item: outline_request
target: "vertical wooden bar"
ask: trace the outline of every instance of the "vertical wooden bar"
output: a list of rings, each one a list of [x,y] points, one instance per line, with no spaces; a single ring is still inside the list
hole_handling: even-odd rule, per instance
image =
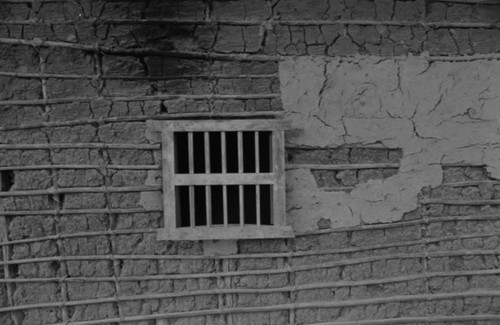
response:
[[[206,224],[209,228],[212,224],[212,205],[211,188],[208,184],[205,188],[206,208]],[[210,155],[210,143],[209,139],[210,133],[208,132],[204,132],[204,142],[205,164],[205,172],[206,174],[210,174],[211,170]]]
[[[286,207],[285,202],[285,167],[284,136],[284,131],[280,130],[276,130],[272,132],[272,142],[271,146],[272,158],[272,170],[275,180],[273,187],[272,203],[273,209],[271,217],[271,223],[274,225],[285,225],[285,211]]]
[[[191,185],[189,187],[189,198],[190,216],[190,227],[194,227],[196,226],[195,221],[195,194],[194,187],[195,186]]]
[[[192,174],[194,173],[194,155],[193,132],[188,132],[188,147],[189,163],[188,161],[189,167],[189,173]]]
[[[173,181],[174,177],[175,160],[174,151],[175,144],[174,143],[174,134],[171,126],[166,126],[162,133],[162,143],[164,147],[162,150],[162,156],[163,188],[163,196],[164,216],[164,224],[166,229],[176,229],[176,219],[179,226],[180,223],[175,214],[177,210],[176,205],[175,185]]]
[[[224,226],[227,227],[228,225],[228,211],[227,192],[227,185],[223,185],[223,214]]]
[[[221,150],[222,168],[222,174],[227,173],[227,169],[226,152],[226,132],[221,132]]]
[[[238,171],[240,174],[244,172],[243,141],[243,135],[242,131],[238,131],[237,135],[238,145]],[[243,186],[241,185],[240,184],[238,188],[239,192],[239,214],[240,226],[244,226],[244,207]]]
[[[259,133],[260,132],[256,131],[254,132],[255,138],[254,143],[255,141],[255,172],[258,173],[260,172],[260,159]]]
[[[210,162],[210,147],[209,136],[209,132],[204,132],[204,145],[205,163],[205,173],[208,174],[209,174],[211,169]]]
[[[206,202],[206,218],[207,227],[210,227],[212,224],[212,202],[211,187],[212,186],[209,185],[205,186]]]
[[[239,185],[239,210],[240,226],[244,226],[245,221],[244,208],[244,197],[243,192],[244,188],[243,185]]]
[[[256,222],[259,227],[261,224],[261,200],[260,189],[260,185],[256,185]]]
[[[226,132],[221,132],[221,146],[222,172],[223,174],[227,173],[227,169],[226,152],[227,149],[226,144]],[[225,184],[223,187],[223,218],[224,226],[227,227],[228,225],[228,216],[227,195],[227,187]]]
[[[229,309],[230,309],[234,307],[233,294],[229,293],[226,293],[225,298],[225,307]],[[232,267],[231,269],[232,260],[231,260],[226,259],[222,260],[222,272],[227,273],[231,272]],[[224,279],[224,288],[228,289],[232,289],[234,288],[233,281],[233,277],[231,276],[225,276]],[[234,317],[232,313],[228,313],[227,315],[226,313],[226,325],[232,325],[235,323],[233,317]]]
[[[243,140],[242,133],[243,132],[239,131],[237,133],[238,152],[238,173],[243,173],[244,169],[243,163],[244,165],[243,154]]]

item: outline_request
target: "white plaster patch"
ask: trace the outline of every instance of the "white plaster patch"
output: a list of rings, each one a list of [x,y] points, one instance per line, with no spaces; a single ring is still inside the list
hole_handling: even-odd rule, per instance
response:
[[[403,153],[398,174],[383,180],[370,181],[359,185],[350,193],[326,192],[319,190],[309,170],[293,170],[287,172],[287,209],[296,230],[317,230],[317,221],[322,218],[330,219],[333,228],[369,223],[390,222],[400,220],[404,213],[414,210],[417,206],[417,194],[426,186],[438,186],[442,179],[441,163],[464,163],[474,165],[485,165],[491,177],[500,178],[500,96],[500,61],[444,62],[430,62],[424,57],[410,57],[403,59],[364,57],[347,59],[300,57],[283,61],[280,65],[280,74],[282,98],[287,118],[298,131],[287,133],[287,144],[293,146],[331,148],[347,145],[378,145],[388,148],[401,148]]]

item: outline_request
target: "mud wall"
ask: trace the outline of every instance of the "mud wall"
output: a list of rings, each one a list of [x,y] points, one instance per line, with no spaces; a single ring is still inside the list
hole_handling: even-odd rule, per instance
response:
[[[384,0],[312,1],[116,1],[0,0],[0,234],[2,254],[0,273],[0,323],[5,324],[193,324],[357,324],[403,323],[408,324],[495,324],[499,321],[498,250],[499,241],[498,114],[500,28],[500,5],[494,1],[388,1]],[[238,117],[273,116],[280,113],[295,126],[287,135],[287,213],[296,231],[296,239],[219,242],[157,242],[155,230],[162,226],[160,144],[147,127],[147,120],[178,118],[226,116]]]

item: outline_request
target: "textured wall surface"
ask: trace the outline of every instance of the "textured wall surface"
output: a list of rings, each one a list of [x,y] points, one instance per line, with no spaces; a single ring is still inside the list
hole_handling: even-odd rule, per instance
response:
[[[0,0],[0,291],[0,325],[71,324],[176,324],[497,324],[500,320],[499,249],[500,241],[499,123],[500,57],[500,4],[494,0],[275,0],[180,0],[174,1]],[[244,240],[228,242],[157,242],[156,230],[162,226],[160,146],[148,129],[147,120],[215,116],[259,116],[283,113],[296,127],[287,134],[287,184],[288,214],[298,234],[291,240]]]

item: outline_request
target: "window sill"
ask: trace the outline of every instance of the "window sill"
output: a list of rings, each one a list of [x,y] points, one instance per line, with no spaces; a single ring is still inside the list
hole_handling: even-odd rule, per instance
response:
[[[168,229],[159,229],[157,239],[160,240],[222,240],[245,239],[259,239],[282,238],[294,238],[294,233],[291,226],[278,226],[264,225],[256,226],[246,225],[242,227],[236,225],[227,227],[221,226],[210,226],[212,227],[201,226],[192,228],[188,227],[184,228]]]

